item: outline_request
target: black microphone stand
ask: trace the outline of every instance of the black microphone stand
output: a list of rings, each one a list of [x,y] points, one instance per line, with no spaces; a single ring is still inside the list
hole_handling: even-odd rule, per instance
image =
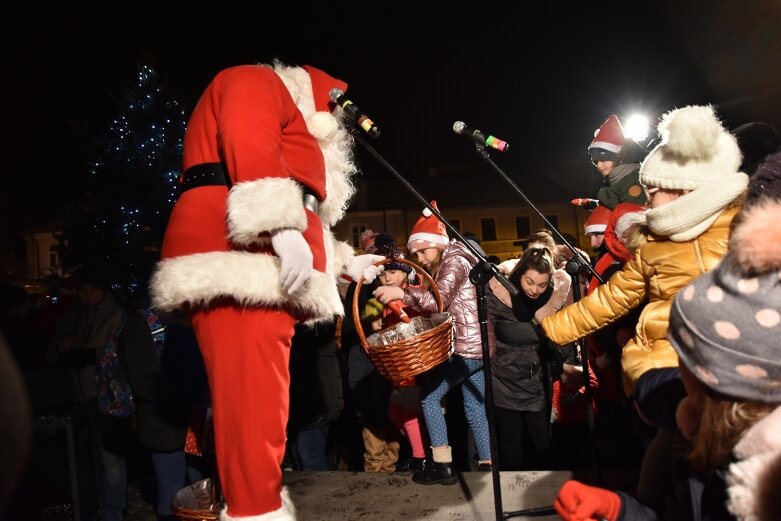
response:
[[[492,277],[496,277],[499,282],[509,291],[512,297],[516,297],[520,291],[503,275],[499,272],[497,266],[492,264],[435,208],[377,151],[359,133],[357,129],[353,126],[351,130],[354,138],[406,187],[409,192],[414,196],[441,221],[452,235],[458,238],[477,258],[478,262],[472,269],[469,276],[470,282],[474,284],[477,292],[478,318],[480,325],[483,362],[483,369],[485,376],[485,406],[489,429],[489,437],[492,466],[492,477],[495,513],[497,521],[507,518],[502,509],[501,489],[498,460],[496,436],[493,419],[493,394],[488,336],[487,307],[485,297],[485,286]],[[547,508],[528,515],[546,515],[555,514],[552,508]]]
[[[515,183],[492,159],[483,145],[475,143],[476,151],[524,200],[537,214],[548,227],[573,254],[565,268],[572,278],[573,298],[576,303],[580,298],[579,276],[583,268],[587,268],[600,283],[604,283],[604,279],[597,273],[592,265],[586,262],[578,252],[547,219],[544,215]],[[591,398],[592,394],[589,375],[588,355],[585,349],[581,349],[581,360],[585,382],[585,394],[588,404],[588,422],[590,434],[592,459],[593,461],[596,483],[601,484],[601,466],[599,462],[597,447],[593,429],[594,425],[594,418]],[[550,506],[510,512],[504,514],[504,519],[515,517],[526,517],[548,515],[556,515],[556,510]]]
[[[595,484],[600,486],[602,482],[601,464],[599,451],[595,433],[595,416],[592,399],[593,395],[590,380],[588,352],[586,346],[579,340],[575,344],[579,354],[585,380],[584,385],[585,392],[584,394],[587,404],[587,421],[589,432],[590,447]],[[574,256],[567,264],[565,269],[572,279],[573,297],[574,302],[579,301],[581,297],[580,286],[580,275],[583,270],[585,262],[580,256]]]

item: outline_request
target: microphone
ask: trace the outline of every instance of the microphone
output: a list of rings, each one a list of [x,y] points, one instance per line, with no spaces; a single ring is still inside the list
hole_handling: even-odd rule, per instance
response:
[[[352,119],[352,120],[372,137],[377,139],[380,135],[380,131],[373,121],[359,108],[350,100],[346,98],[344,92],[338,88],[332,88],[329,92],[329,96],[330,100],[340,106]]]
[[[456,134],[462,134],[470,137],[479,145],[488,146],[505,153],[509,148],[509,144],[506,142],[491,135],[486,136],[479,130],[469,128],[463,121],[456,121],[453,125],[453,129]]]
[[[578,206],[584,207],[584,209],[589,210],[596,208],[599,204],[599,200],[588,198],[576,198],[571,200],[571,204]]]

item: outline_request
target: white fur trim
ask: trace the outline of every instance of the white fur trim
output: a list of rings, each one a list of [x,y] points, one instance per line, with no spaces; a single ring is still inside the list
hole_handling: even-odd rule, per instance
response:
[[[153,306],[162,311],[173,311],[188,303],[196,306],[205,305],[220,297],[231,297],[242,305],[285,308],[296,315],[314,317],[310,321],[327,321],[344,313],[342,302],[337,290],[337,285],[333,275],[315,271],[306,285],[292,296],[281,290],[279,280],[279,259],[272,255],[239,251],[227,251],[196,254],[168,259],[159,263],[150,285]]]
[[[296,516],[288,511],[284,505],[274,511],[254,516],[250,516],[234,517],[227,514],[227,508],[223,509],[220,515],[220,521],[296,521]]]
[[[726,476],[728,499],[727,504],[728,510],[741,520],[755,520],[758,503],[757,495],[759,491],[763,472],[774,457],[778,457],[780,452],[760,454],[730,465]]]
[[[302,232],[307,226],[307,218],[303,203],[303,187],[291,178],[264,178],[259,180],[236,183],[229,192],[228,201],[228,227],[229,239],[236,244],[247,245],[258,242],[261,233],[281,228],[294,228]]]
[[[333,250],[333,256],[328,258],[332,259],[331,265],[332,273],[337,276],[342,275],[345,271],[350,262],[350,259],[355,255],[355,251],[348,243],[341,241],[336,241],[333,237],[331,242]]]
[[[278,61],[275,61],[273,67],[275,72],[283,82],[295,104],[306,120],[316,112],[313,94],[313,89],[309,73],[302,67],[285,65]]]
[[[586,225],[584,228],[584,232],[585,234],[596,233],[604,233],[608,225],[604,224],[593,224],[591,225]]]
[[[262,514],[251,516],[234,517],[227,514],[227,506],[222,509],[220,513],[220,521],[296,521],[296,511],[290,499],[287,489],[283,487],[281,496],[282,504],[280,508],[276,510]]]
[[[280,77],[306,122],[308,131],[315,137],[322,152],[325,164],[326,196],[320,205],[319,215],[326,226],[334,226],[344,215],[355,192],[355,187],[350,178],[357,170],[353,158],[353,138],[341,121],[329,112],[316,112],[313,95],[311,79],[306,70],[300,67],[290,67],[275,61],[274,70]]]
[[[771,413],[755,424],[743,434],[733,450],[735,456],[739,461],[731,464],[725,477],[729,499],[727,503],[728,508],[737,518],[742,520],[757,519],[756,514],[759,490],[763,472],[774,459],[781,457],[781,407],[777,407]]]
[[[449,244],[449,237],[441,235],[423,232],[411,234],[408,241],[408,248],[415,251],[431,247],[443,247]]]
[[[614,153],[618,153],[622,150],[622,146],[611,143],[604,141],[595,141],[590,144],[588,148],[589,150],[594,149],[603,149]]]

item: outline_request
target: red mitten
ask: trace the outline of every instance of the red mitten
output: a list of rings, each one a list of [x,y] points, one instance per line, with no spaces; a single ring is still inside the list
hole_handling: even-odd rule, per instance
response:
[[[601,488],[588,486],[575,480],[568,480],[561,488],[553,507],[564,521],[584,521],[592,519],[604,518],[610,521],[616,521],[621,509],[620,497],[614,492]]]

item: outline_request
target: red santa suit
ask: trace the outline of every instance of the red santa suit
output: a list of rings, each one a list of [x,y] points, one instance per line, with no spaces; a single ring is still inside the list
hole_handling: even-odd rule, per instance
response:
[[[193,112],[184,137],[183,191],[173,210],[164,239],[160,261],[150,286],[154,305],[161,310],[184,309],[190,315],[207,368],[212,400],[218,471],[227,506],[221,519],[295,519],[291,506],[281,504],[281,464],[285,447],[285,430],[288,414],[289,352],[295,321],[327,321],[344,312],[335,280],[352,264],[353,248],[334,240],[329,228],[341,219],[354,189],[348,177],[356,171],[351,156],[351,135],[332,113],[328,93],[334,87],[346,90],[346,84],[313,67],[290,67],[278,63],[232,67],[219,73],[206,89]],[[287,228],[299,229],[313,253],[314,273],[303,288],[290,295],[280,287],[280,263],[270,242],[273,231]]]

